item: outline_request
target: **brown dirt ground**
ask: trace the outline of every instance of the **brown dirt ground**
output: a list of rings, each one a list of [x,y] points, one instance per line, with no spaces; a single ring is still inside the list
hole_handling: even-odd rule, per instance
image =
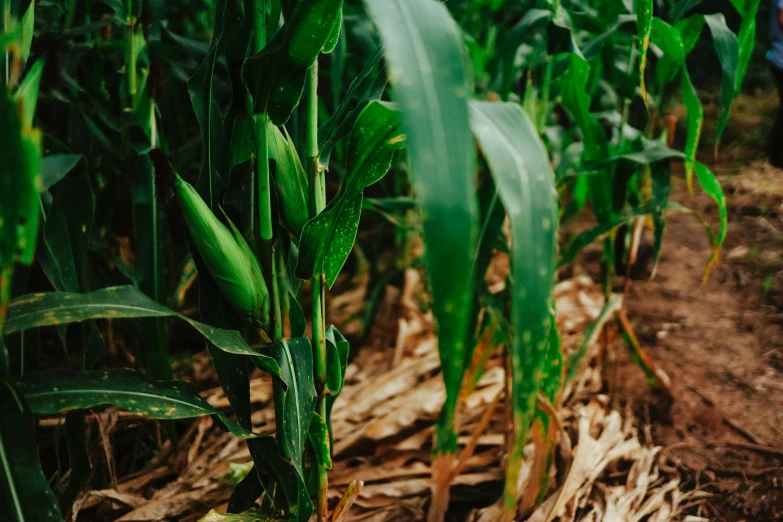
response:
[[[685,513],[724,522],[783,520],[783,332],[783,173],[757,163],[743,169],[729,166],[716,170],[728,197],[730,224],[722,264],[713,270],[708,283],[702,286],[702,275],[711,250],[699,223],[685,215],[671,216],[656,277],[651,281],[634,281],[629,294],[628,311],[642,345],[672,379],[672,398],[651,391],[627,354],[620,350],[606,373],[610,395],[621,404],[632,406],[652,443],[663,446],[682,474],[687,487],[708,491],[712,497]],[[718,221],[715,206],[705,194],[689,195],[680,176],[674,182],[672,199],[704,213],[712,223]]]

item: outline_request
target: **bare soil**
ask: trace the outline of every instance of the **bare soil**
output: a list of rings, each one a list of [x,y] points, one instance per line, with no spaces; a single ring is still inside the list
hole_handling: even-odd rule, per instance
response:
[[[687,486],[708,492],[710,496],[685,513],[725,522],[783,520],[783,205],[783,173],[757,162],[749,167],[717,169],[728,200],[730,218],[729,233],[720,265],[713,270],[707,284],[702,284],[702,275],[711,251],[700,223],[685,215],[671,216],[656,277],[651,281],[634,281],[628,297],[628,312],[642,345],[672,379],[671,397],[649,390],[642,374],[623,350],[616,351],[616,358],[606,373],[611,397],[634,410],[652,443],[663,446],[677,466]],[[681,178],[674,179],[673,199],[706,215],[709,221],[717,223],[715,204],[704,194],[689,195]]]

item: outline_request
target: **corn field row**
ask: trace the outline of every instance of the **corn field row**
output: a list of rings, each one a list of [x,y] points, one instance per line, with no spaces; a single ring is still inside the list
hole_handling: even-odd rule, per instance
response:
[[[573,263],[588,244],[602,244],[601,283],[610,307],[613,278],[633,263],[646,223],[652,226],[654,262],[659,258],[668,214],[687,213],[702,221],[714,253],[705,263],[705,278],[718,260],[727,229],[726,202],[718,181],[698,156],[705,111],[689,71],[689,55],[705,41],[720,65],[721,105],[716,132],[719,143],[752,54],[759,0],[731,0],[736,27],[702,0],[218,0],[2,0],[0,127],[0,510],[3,521],[63,521],[92,477],[86,442],[85,410],[110,405],[161,423],[166,437],[176,442],[178,420],[206,416],[246,442],[254,466],[234,490],[225,520],[337,520],[327,499],[332,461],[331,412],[338,407],[350,351],[349,341],[328,321],[326,300],[342,273],[355,270],[357,252],[377,252],[383,245],[361,243],[360,223],[369,217],[395,258],[388,267],[369,256],[372,284],[387,284],[393,273],[413,266],[426,272],[446,394],[433,439],[431,522],[444,520],[457,461],[460,401],[477,380],[473,351],[482,338],[506,348],[510,381],[507,403],[513,414],[513,440],[506,463],[504,518],[517,520],[520,502],[533,506],[550,485],[544,468],[532,493],[518,487],[524,445],[535,431],[539,456],[551,457],[555,429],[550,413],[579,367],[579,357],[564,360],[554,319],[552,292],[558,269]],[[172,379],[172,323],[192,329],[202,339],[232,409],[217,411],[189,383]],[[275,437],[252,432],[249,381],[255,367],[274,379]],[[683,163],[688,186],[712,196],[721,215],[717,226],[669,198],[673,165]],[[67,457],[56,473],[39,458],[55,442],[38,436],[40,416],[61,418]],[[104,364],[107,320],[133,339],[133,369]],[[492,295],[484,279],[494,251],[508,253],[512,266],[504,292]],[[565,244],[559,242],[558,227],[584,214],[595,224]],[[686,108],[680,140],[666,116],[678,103]],[[409,254],[417,235],[426,245],[422,259]],[[196,277],[197,297],[186,294]],[[367,332],[374,313],[368,301]]]

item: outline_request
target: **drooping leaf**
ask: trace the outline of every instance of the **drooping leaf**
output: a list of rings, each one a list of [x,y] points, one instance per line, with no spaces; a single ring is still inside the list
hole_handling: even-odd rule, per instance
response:
[[[265,369],[276,375],[280,373],[276,363],[268,357],[252,350],[237,331],[229,331],[207,325],[181,315],[152,300],[132,285],[106,288],[85,294],[59,292],[28,294],[12,300],[8,308],[8,315],[4,332],[6,334],[38,327],[64,324],[102,318],[111,319],[128,318],[169,317],[177,319],[188,324],[223,351],[233,354],[250,356],[258,359]]]
[[[304,227],[299,247],[299,255],[296,271],[297,278],[304,279],[323,273],[328,287],[333,285],[352,249],[359,226],[364,188],[380,180],[388,171],[395,151],[405,146],[405,138],[400,132],[397,112],[380,102],[371,102],[361,113],[354,126],[348,151],[348,173],[338,194],[319,215],[309,221]]]
[[[512,407],[515,433],[515,440],[507,469],[506,505],[516,505],[517,479],[527,433],[536,411],[536,400],[540,387],[550,338],[552,291],[554,283],[557,217],[558,207],[554,173],[535,126],[521,107],[514,103],[472,102],[471,107],[471,124],[484,156],[488,163],[511,225],[511,262],[513,282],[511,292],[511,314],[514,333],[512,347],[510,351]]]
[[[133,413],[152,419],[182,419],[215,414],[233,434],[243,438],[250,438],[254,436],[250,431],[232,422],[221,414],[199,395],[191,384],[184,381],[154,381],[131,369],[118,368],[85,372],[70,370],[47,370],[25,375],[19,382],[19,387],[27,399],[33,412],[40,414],[57,414],[79,409],[91,408],[106,405],[113,405]]]
[[[13,522],[62,522],[62,516],[55,497],[42,470],[36,443],[36,421],[23,394],[5,378],[0,378],[0,470],[0,502],[2,506],[3,518]]]
[[[438,340],[446,391],[446,398],[436,435],[436,452],[452,452],[456,450],[456,436],[453,432],[453,417],[464,372],[465,337],[470,309],[472,285],[469,275],[476,246],[478,211],[475,194],[475,153],[469,125],[468,98],[472,89],[469,83],[467,60],[459,28],[443,5],[435,0],[365,0],[365,4],[381,35],[396,99],[400,105],[403,126],[409,145],[410,174],[416,196],[421,205],[429,280],[432,290],[433,310],[438,326]]]

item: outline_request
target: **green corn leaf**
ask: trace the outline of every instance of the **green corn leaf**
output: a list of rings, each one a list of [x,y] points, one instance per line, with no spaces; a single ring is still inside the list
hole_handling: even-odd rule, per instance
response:
[[[567,71],[561,78],[561,93],[564,106],[571,114],[582,133],[584,144],[583,161],[587,163],[602,161],[610,156],[608,142],[603,128],[598,121],[590,112],[591,99],[588,91],[587,83],[590,73],[590,66],[584,58],[573,52],[568,55],[569,65]],[[593,209],[599,222],[605,222],[611,220],[613,211],[612,202],[612,171],[608,168],[604,168],[588,178],[589,195],[593,205]]]
[[[661,162],[653,165],[651,169],[652,173],[652,201],[654,205],[652,214],[654,227],[653,254],[653,259],[656,266],[661,251],[666,222],[665,216],[665,212],[668,207],[669,199],[671,188],[671,174],[669,165],[665,162]]]
[[[83,155],[73,154],[52,154],[43,158],[41,163],[42,185],[42,190],[49,190],[64,178],[67,174],[73,170],[84,157]]]
[[[41,138],[40,131],[33,129],[21,119],[15,98],[3,86],[0,90],[0,157],[2,161],[0,168],[0,267],[6,267],[16,262],[28,265],[32,263],[37,239],[39,217],[40,213],[39,192],[41,188],[40,166],[41,160]],[[26,100],[25,105],[33,102]]]
[[[670,15],[671,19],[676,22],[686,14],[693,9],[703,2],[703,0],[678,0],[672,9]]]
[[[601,160],[585,162],[582,166],[580,170],[585,171],[596,171],[622,161],[626,161],[641,165],[646,165],[665,160],[685,158],[685,154],[675,149],[669,148],[664,142],[649,140],[645,138],[638,138],[631,146],[634,151],[616,154],[612,154]]]
[[[472,285],[469,275],[472,266],[476,244],[478,217],[475,181],[475,152],[469,124],[468,98],[472,89],[469,80],[467,58],[459,28],[442,4],[434,0],[365,0],[368,12],[378,28],[383,44],[396,99],[400,105],[403,127],[408,139],[410,172],[415,193],[421,205],[429,280],[432,290],[433,310],[438,326],[438,340],[446,392],[446,398],[436,435],[436,452],[449,453],[456,451],[456,436],[453,432],[453,416],[464,373],[465,337],[469,319]]]
[[[71,370],[48,370],[26,375],[19,382],[19,387],[27,399],[33,412],[50,415],[106,405],[112,405],[151,419],[182,419],[210,415],[216,415],[234,435],[244,438],[255,437],[250,431],[232,422],[201,398],[190,383],[183,381],[157,381],[149,379],[137,371],[124,368],[84,372]]]
[[[693,193],[692,180],[696,158],[700,141],[704,118],[704,113],[701,102],[691,81],[688,71],[682,67],[680,79],[681,81],[681,90],[683,101],[687,114],[688,123],[685,147],[685,166],[686,178],[689,190]]]
[[[511,223],[511,262],[513,283],[511,291],[511,313],[514,336],[510,352],[512,403],[515,433],[515,441],[507,470],[506,506],[516,505],[517,478],[528,431],[536,411],[537,395],[542,383],[543,365],[546,361],[550,337],[552,292],[554,281],[558,206],[554,175],[545,149],[539,138],[535,126],[521,107],[513,103],[472,102],[471,107],[471,125],[498,187],[498,192]]]
[[[20,35],[22,60],[25,62],[28,60],[32,44],[34,34],[35,16],[35,1],[31,1],[27,9],[21,19]]]
[[[717,127],[716,143],[719,143],[727,122],[730,108],[734,98],[737,93],[736,88],[738,80],[739,64],[739,43],[736,35],[728,28],[724,15],[721,12],[703,17],[712,34],[715,48],[723,74],[721,82],[721,102],[722,108]]]
[[[276,361],[280,369],[280,377],[286,386],[286,390],[282,421],[286,435],[287,448],[293,462],[300,476],[304,476],[303,462],[302,460],[317,396],[313,378],[313,369],[312,350],[310,341],[306,336],[278,342],[272,345],[265,352]]]
[[[331,153],[337,142],[349,133],[357,117],[370,101],[380,99],[387,83],[382,64],[383,48],[379,47],[372,57],[365,62],[363,68],[351,83],[342,101],[328,120],[322,124],[318,131],[319,143],[319,162],[323,167],[328,168]]]
[[[325,384],[324,395],[332,397],[337,397],[341,392],[343,385],[350,347],[349,343],[345,338],[334,326],[330,326],[325,333],[327,344],[327,379]]]
[[[275,161],[276,167],[274,171],[281,217],[286,228],[296,237],[300,237],[309,216],[308,211],[308,183],[307,176],[293,142],[285,129],[281,132],[279,128],[269,122],[268,135],[268,148],[269,158]]]
[[[317,413],[313,414],[309,430],[309,442],[314,452],[315,458],[318,465],[327,469],[332,469],[333,466],[330,447],[330,435],[328,426],[322,417]]]
[[[44,65],[44,59],[39,59],[32,66],[25,76],[16,93],[16,97],[18,101],[22,106],[22,123],[24,127],[32,127],[34,115],[36,110],[39,91]]]
[[[85,172],[78,172],[60,184],[57,189],[53,201],[46,214],[46,221],[43,228],[43,248],[39,255],[39,261],[44,272],[56,291],[63,292],[77,292],[87,291],[87,265],[88,243],[94,220],[95,198],[89,177]]]
[[[614,216],[611,220],[601,223],[595,227],[582,232],[573,239],[561,254],[558,263],[558,267],[564,266],[572,262],[576,257],[585,247],[602,238],[605,237],[618,227],[629,222],[632,218],[652,215],[654,211],[654,204],[651,202],[642,206],[634,208],[624,215]]]
[[[719,210],[720,222],[719,229],[717,234],[707,234],[711,237],[712,249],[713,251],[704,276],[705,282],[709,274],[711,269],[719,260],[720,252],[725,240],[728,229],[728,215],[726,198],[719,181],[714,174],[710,171],[708,167],[700,162],[695,162],[695,169],[696,176],[703,190],[717,203]]]
[[[222,131],[222,117],[213,90],[214,70],[219,57],[224,52],[239,28],[244,15],[244,9],[242,0],[222,0],[217,3],[212,43],[204,60],[188,83],[188,90],[202,137],[201,175],[199,179],[199,191],[212,209],[216,201],[214,182],[217,174],[216,166],[220,156],[219,148]]]
[[[325,53],[331,53],[336,47],[340,38],[343,18],[342,17],[342,9],[339,9],[337,18],[333,23],[331,32],[328,38],[323,47],[322,52]]]
[[[637,18],[637,43],[640,61],[639,68],[639,75],[643,101],[647,104],[647,91],[644,78],[647,64],[647,54],[649,46],[652,27],[653,15],[653,0],[634,0],[635,7],[635,11]]]
[[[320,53],[333,43],[335,25],[339,36],[343,0],[303,0],[286,17],[286,25],[263,50],[248,58],[243,66],[242,74],[253,97],[254,109],[255,114],[267,113],[271,122],[277,125],[285,124],[300,100],[304,89],[307,71],[313,64]]]
[[[746,0],[740,6],[738,1],[736,5],[742,18],[737,39],[738,48],[737,65],[733,84],[729,91],[727,84],[723,86],[722,102],[723,108],[721,115],[718,121],[716,142],[719,143],[727,125],[731,107],[735,98],[740,92],[742,83],[749,64],[756,38],[756,16],[759,8],[760,0]]]
[[[348,173],[337,195],[320,214],[306,224],[301,237],[296,274],[302,280],[323,273],[328,287],[333,285],[352,249],[358,231],[364,189],[380,180],[388,171],[395,152],[404,146],[406,140],[399,130],[399,119],[396,112],[381,102],[371,102],[362,112],[354,125],[348,150]]]
[[[326,405],[326,416],[325,420],[330,438],[333,439],[332,435],[331,414],[336,400],[342,390],[346,372],[350,350],[349,342],[345,338],[333,325],[326,329],[325,333],[327,350],[327,379],[324,392]]]
[[[290,27],[286,53],[287,62],[293,67],[307,69],[313,64],[321,52],[330,52],[336,43],[335,30],[338,37],[341,18],[343,0],[302,0],[290,23]]]
[[[272,510],[290,516],[297,522],[308,522],[313,512],[313,506],[303,479],[289,458],[283,457],[280,453],[276,440],[272,437],[267,436],[248,439],[248,445],[265,491],[274,492],[273,498],[269,498]]]
[[[54,495],[41,468],[36,443],[36,421],[24,396],[10,381],[0,377],[0,466],[3,470],[0,474],[0,503],[2,507],[3,518],[12,522],[61,522],[63,518]]]
[[[622,294],[613,294],[605,303],[601,311],[595,321],[591,323],[584,333],[583,339],[578,348],[569,358],[566,368],[565,381],[566,384],[572,381],[576,376],[580,368],[581,361],[587,353],[591,342],[595,342],[596,330],[599,325],[604,325],[608,318],[613,315],[622,305]]]
[[[144,318],[174,318],[188,324],[223,351],[232,354],[250,356],[258,359],[265,369],[274,375],[279,375],[279,369],[276,362],[270,358],[252,350],[237,331],[229,331],[204,324],[181,315],[152,300],[132,285],[106,288],[85,294],[59,292],[28,294],[12,300],[9,305],[6,325],[4,333],[8,334],[37,327],[59,325],[95,319]]]
[[[653,20],[651,34],[651,42],[657,46],[663,53],[656,66],[656,77],[660,93],[664,91],[666,85],[677,75],[679,70],[685,63],[685,51],[680,32],[677,28],[656,17]]]

